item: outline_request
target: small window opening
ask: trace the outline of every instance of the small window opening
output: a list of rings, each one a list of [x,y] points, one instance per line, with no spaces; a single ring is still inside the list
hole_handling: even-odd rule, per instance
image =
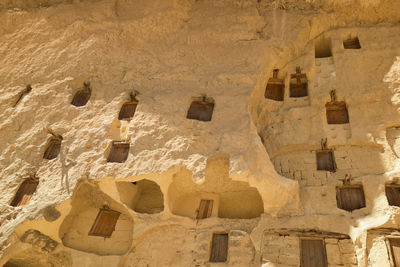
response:
[[[273,77],[269,79],[266,87],[265,94],[265,98],[271,99],[277,101],[283,101],[284,99],[284,82],[283,80],[278,78],[279,69],[274,69],[273,72]]]
[[[84,88],[83,89],[78,91],[74,96],[73,100],[72,100],[71,104],[77,107],[84,106],[86,105],[89,100],[91,96],[91,89],[90,84],[89,82],[85,82],[83,85]]]
[[[200,202],[199,208],[198,210],[197,219],[204,219],[210,217],[211,217],[213,206],[213,200],[203,200],[203,198]]]
[[[389,205],[393,206],[397,206],[400,207],[400,184],[387,184],[385,187],[385,191],[386,195]]]
[[[138,103],[139,102],[137,98],[138,92],[136,91],[133,92],[135,93],[130,93],[130,101],[123,104],[120,110],[118,118],[120,120],[126,120],[128,121],[132,119],[135,113]]]
[[[344,49],[361,49],[361,46],[359,40],[357,36],[355,37],[348,36],[348,38],[343,40],[343,43]]]
[[[323,239],[301,239],[301,267],[327,267],[327,258],[325,245]]]
[[[12,206],[16,207],[26,205],[31,198],[32,196],[35,192],[39,183],[39,179],[28,179],[23,182],[18,189],[13,199],[10,204]]]
[[[400,238],[388,238],[388,242],[390,247],[390,249],[389,253],[391,257],[391,261],[393,262],[393,266],[396,267],[400,267]]]
[[[228,235],[227,233],[223,233],[221,234],[213,234],[212,239],[211,249],[210,258],[209,262],[225,262],[227,261],[228,247]]]
[[[210,98],[204,96],[200,99],[202,100],[194,101],[192,102],[188,111],[187,115],[187,119],[197,120],[202,121],[211,121],[214,107],[214,101]]]
[[[111,150],[108,156],[107,161],[108,162],[115,162],[122,163],[126,161],[128,157],[130,145],[130,143],[125,141],[113,141],[112,144]]]
[[[335,90],[332,90],[330,94],[331,96],[331,101],[327,103],[326,102],[325,108],[326,106],[326,115],[328,124],[344,124],[349,123],[349,119],[347,107],[345,102],[343,101],[337,101],[336,94]]]
[[[290,97],[301,97],[308,96],[308,83],[306,74],[302,73],[300,67],[296,67],[296,72],[295,74],[291,74],[290,87]]]
[[[18,104],[23,98],[26,95],[30,93],[32,89],[31,85],[27,85],[25,89],[23,91],[22,90],[18,96],[17,100],[13,106],[15,108]]]
[[[324,141],[322,138],[321,145],[321,150],[317,150],[316,152],[317,166],[317,170],[323,170],[333,172],[337,171],[336,170],[336,165],[334,159],[333,151],[330,149],[328,149],[326,145],[327,141],[326,138]]]
[[[94,236],[101,236],[107,238],[111,237],[112,234],[115,229],[115,226],[120,215],[120,212],[112,210],[107,207],[103,207],[105,208],[100,209],[96,218],[89,232],[89,235]]]
[[[332,57],[331,44],[331,39],[328,37],[320,36],[320,37],[316,39],[314,43],[315,45],[315,58],[323,58]]]
[[[363,208],[366,206],[365,203],[365,198],[363,189],[362,185],[344,185],[336,188],[336,192],[337,208],[342,209],[350,212],[354,210]]]

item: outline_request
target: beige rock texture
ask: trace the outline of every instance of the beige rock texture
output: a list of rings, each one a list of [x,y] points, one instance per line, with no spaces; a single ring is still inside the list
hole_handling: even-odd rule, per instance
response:
[[[300,266],[308,239],[322,243],[327,267],[379,267],[400,266],[394,259],[400,250],[393,245],[400,236],[400,207],[388,204],[386,185],[398,183],[400,160],[400,0],[10,0],[0,0],[0,266],[12,267],[37,266],[93,267],[126,266],[250,266],[279,267]],[[338,208],[336,193],[346,176],[351,176],[351,185],[362,185],[366,206],[350,211]],[[102,207],[120,213],[111,237],[88,235]],[[347,107],[349,123],[328,125],[325,106],[333,89]],[[190,103],[205,96],[214,101],[214,107],[211,122],[186,119]],[[280,69],[279,76],[285,83],[283,102],[264,98],[265,89],[274,69]],[[31,176],[40,179],[37,188],[25,205],[15,206],[11,203],[20,185]],[[210,262],[213,234],[228,233],[226,262]],[[316,154],[325,138],[334,158],[336,171],[317,170]],[[297,66],[307,75],[308,96],[290,97],[290,83]],[[130,143],[126,162],[107,162],[114,140]],[[118,114],[123,104],[130,101],[131,93],[136,94],[137,107],[132,120],[118,120]],[[86,105],[78,107],[71,105],[74,94],[90,83],[91,95]],[[60,152],[53,160],[43,159],[54,134],[61,142]],[[198,219],[200,200],[212,200],[213,207],[209,218]],[[345,49],[343,43],[349,36],[358,38],[361,49]]]

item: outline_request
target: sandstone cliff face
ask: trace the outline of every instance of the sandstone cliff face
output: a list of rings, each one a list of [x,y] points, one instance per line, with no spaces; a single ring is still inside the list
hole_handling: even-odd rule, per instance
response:
[[[388,266],[395,265],[399,209],[396,205],[400,129],[399,102],[400,76],[400,2],[396,0],[324,1],[153,0],[19,1],[0,1],[0,111],[0,177],[2,184],[0,223],[0,265],[14,266],[294,266],[305,265],[306,247],[322,244],[327,266]],[[363,190],[364,204],[351,212],[338,208],[337,195],[346,176],[352,178],[347,187]],[[332,91],[336,91],[337,101],[345,103],[349,121],[342,124],[328,124],[325,107]],[[119,213],[110,237],[97,236],[93,224],[102,208]],[[192,101],[201,101],[204,95],[214,106],[211,121],[187,120],[187,113]],[[285,83],[282,102],[263,97],[274,68],[279,70],[279,77]],[[222,263],[212,263],[213,234],[227,234],[227,260]],[[306,77],[307,92],[305,97],[290,97],[290,85],[297,66]],[[322,138],[333,157],[332,171],[318,170],[317,165]],[[125,162],[109,162],[115,144],[121,141],[129,145]],[[118,118],[122,105],[133,101],[137,104],[133,117],[129,120]],[[90,97],[87,103],[78,107],[70,104],[75,94],[89,89]],[[51,160],[43,158],[51,142],[61,142],[60,152]],[[31,199],[13,200],[20,189],[34,192]],[[343,41],[357,38],[361,49],[345,49]],[[24,181],[33,181],[28,187],[20,186]]]

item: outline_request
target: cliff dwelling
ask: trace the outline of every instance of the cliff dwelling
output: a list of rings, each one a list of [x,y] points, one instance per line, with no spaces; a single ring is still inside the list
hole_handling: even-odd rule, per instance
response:
[[[0,266],[13,267],[400,267],[400,0],[19,0],[0,0],[0,254]]]

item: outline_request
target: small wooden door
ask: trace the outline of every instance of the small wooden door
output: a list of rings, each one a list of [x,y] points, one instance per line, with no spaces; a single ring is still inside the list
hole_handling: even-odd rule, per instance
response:
[[[332,172],[335,172],[336,168],[336,165],[334,160],[333,153],[331,150],[320,150],[316,152],[317,166],[317,170],[324,170]]]
[[[210,262],[225,262],[227,261],[228,247],[228,235],[227,233],[224,233],[220,234],[213,234],[211,248],[210,258]]]
[[[279,69],[275,69],[273,72],[273,77],[269,79],[266,87],[265,94],[264,93],[265,98],[271,99],[277,101],[283,101],[284,99],[284,89],[285,85],[283,80],[278,78]]]
[[[346,104],[344,101],[337,101],[335,102],[330,102],[326,103],[326,115],[328,124],[344,124],[349,123],[349,118],[347,109]]]
[[[89,235],[107,237],[111,237],[112,233],[115,229],[115,226],[119,217],[120,213],[116,211],[108,209],[100,209],[98,214],[90,230]]]
[[[327,260],[325,247],[323,239],[302,239],[301,242],[301,267],[327,267]]]
[[[190,119],[202,121],[211,121],[213,113],[214,105],[214,103],[210,103],[201,101],[193,101],[188,111],[187,115],[187,119]]]
[[[56,138],[52,138],[49,143],[47,148],[44,154],[43,158],[49,160],[56,158],[60,152],[61,148],[61,140],[60,140]]]
[[[78,107],[83,106],[85,106],[89,100],[91,95],[91,91],[87,89],[82,89],[84,90],[79,90],[74,96],[73,100],[72,100],[71,104]]]
[[[301,74],[300,68],[297,68],[295,74],[291,74],[291,77],[289,89],[290,93],[290,97],[303,97],[308,96],[308,82],[306,74],[302,73]]]
[[[350,185],[348,186],[337,187],[336,189],[338,191],[336,192],[337,206],[339,208],[350,212],[356,209],[364,208],[366,206],[365,203],[365,198],[363,188],[361,185]]]
[[[397,185],[386,185],[385,187],[385,191],[386,195],[389,205],[394,206],[399,206],[400,208],[400,185],[395,184]]]
[[[107,159],[107,162],[115,162],[122,163],[126,161],[128,157],[129,153],[130,144],[128,142],[124,142],[114,141],[112,145],[112,147]]]
[[[17,191],[17,192],[14,197],[10,204],[10,205],[15,207],[19,206],[26,205],[36,190],[37,186],[38,186],[39,180],[35,180],[31,179],[33,180],[27,180],[22,183]]]
[[[390,238],[389,240],[391,257],[394,265],[394,267],[400,267],[400,238]]]
[[[136,108],[138,104],[137,102],[126,102],[128,103],[124,103],[120,110],[118,118],[120,120],[131,120],[135,113],[136,109]]]
[[[213,200],[201,200],[200,203],[198,212],[197,217],[197,219],[204,219],[210,217],[212,213],[213,205]]]

